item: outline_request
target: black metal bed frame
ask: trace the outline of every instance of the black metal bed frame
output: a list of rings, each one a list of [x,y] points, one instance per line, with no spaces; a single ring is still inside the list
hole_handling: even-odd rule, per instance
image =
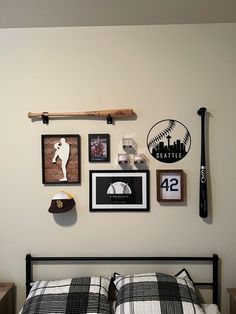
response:
[[[26,258],[26,297],[30,291],[31,285],[30,285],[33,281],[33,264],[36,262],[76,262],[80,263],[85,262],[92,262],[96,263],[101,262],[128,262],[132,261],[137,263],[146,262],[156,262],[157,264],[161,262],[184,262],[189,263],[197,262],[205,264],[210,263],[212,266],[212,282],[195,282],[194,285],[197,286],[202,286],[211,287],[213,291],[213,303],[219,305],[219,279],[218,275],[219,269],[219,258],[217,254],[213,254],[212,256],[204,257],[37,257],[27,253]]]

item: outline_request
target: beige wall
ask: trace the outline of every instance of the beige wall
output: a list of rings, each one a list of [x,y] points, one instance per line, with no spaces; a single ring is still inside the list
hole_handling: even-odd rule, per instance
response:
[[[23,303],[25,272],[24,257],[27,252],[38,255],[208,255],[218,253],[221,259],[222,291],[222,313],[228,313],[228,298],[226,287],[236,287],[235,266],[236,262],[235,231],[236,213],[234,204],[236,176],[235,165],[236,151],[235,147],[236,81],[236,24],[158,26],[19,29],[0,30],[0,55],[1,177],[0,237],[1,241],[0,258],[0,281],[16,281],[18,296],[18,308]],[[151,177],[151,209],[149,213],[89,213],[88,208],[88,169],[119,169],[116,158],[121,149],[121,138],[131,135],[137,142],[139,152],[145,153],[148,158]],[[41,134],[80,134],[82,149],[82,183],[78,186],[65,186],[65,190],[74,194],[77,205],[77,214],[71,213],[56,217],[47,212],[51,196],[59,190],[57,186],[44,186],[41,182],[41,153],[40,140]],[[184,123],[191,133],[192,144],[189,154],[176,164],[163,164],[154,159],[146,149],[146,137],[149,130],[157,121],[167,118],[175,119]],[[200,145],[200,120],[195,111],[204,104],[209,112],[209,143],[212,216],[205,222],[198,215],[198,192]],[[136,121],[116,121],[115,125],[107,125],[103,120],[67,120],[53,121],[47,126],[38,121],[33,123],[27,117],[27,111],[41,112],[78,111],[120,107],[132,107],[138,116]],[[182,168],[187,175],[187,201],[185,206],[161,206],[156,200],[156,188],[155,175],[156,169],[167,169]],[[97,132],[111,133],[111,162],[107,164],[92,164],[88,163],[87,134]]]

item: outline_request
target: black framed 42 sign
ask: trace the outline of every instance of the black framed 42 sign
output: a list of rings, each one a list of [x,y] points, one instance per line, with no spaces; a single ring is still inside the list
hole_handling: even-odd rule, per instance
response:
[[[176,201],[182,202],[184,199],[184,189],[183,174],[183,170],[157,170],[156,174],[157,178],[157,200],[160,202],[178,202]]]

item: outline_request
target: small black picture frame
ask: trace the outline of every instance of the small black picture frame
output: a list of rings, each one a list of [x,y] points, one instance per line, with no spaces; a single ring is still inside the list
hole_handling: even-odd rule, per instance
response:
[[[149,211],[149,170],[90,170],[89,181],[89,210],[93,212],[97,212],[101,211],[105,212],[110,211],[120,211],[124,212],[137,211],[139,212],[144,211]]]
[[[110,135],[108,134],[88,134],[88,148],[89,162],[109,162],[110,160]]]
[[[42,180],[43,184],[59,184],[63,185],[72,184],[77,184],[81,182],[81,154],[80,139],[80,135],[66,134],[54,134],[50,135],[41,135],[42,164]]]

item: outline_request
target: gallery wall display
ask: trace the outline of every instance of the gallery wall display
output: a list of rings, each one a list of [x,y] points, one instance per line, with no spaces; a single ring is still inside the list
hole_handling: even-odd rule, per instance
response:
[[[149,211],[149,171],[147,170],[90,170],[89,183],[89,205],[90,211]]]
[[[80,157],[81,153],[80,142],[80,136],[78,135],[64,134],[60,135],[42,135],[41,138],[42,160],[42,178],[43,184],[71,184],[80,183],[81,177],[81,164]]]
[[[166,119],[160,121],[153,126],[150,130],[147,136],[147,146],[150,153],[154,158],[161,162],[168,163],[173,163],[178,161],[182,159],[186,156],[190,149],[191,145],[191,137],[189,132],[187,128],[180,122],[176,120],[170,119]]]
[[[183,170],[158,170],[156,171],[157,191],[157,200],[160,202],[180,202],[184,201],[184,175]]]
[[[89,162],[109,162],[110,160],[110,138],[109,134],[89,134],[88,137],[88,146],[89,158]]]

